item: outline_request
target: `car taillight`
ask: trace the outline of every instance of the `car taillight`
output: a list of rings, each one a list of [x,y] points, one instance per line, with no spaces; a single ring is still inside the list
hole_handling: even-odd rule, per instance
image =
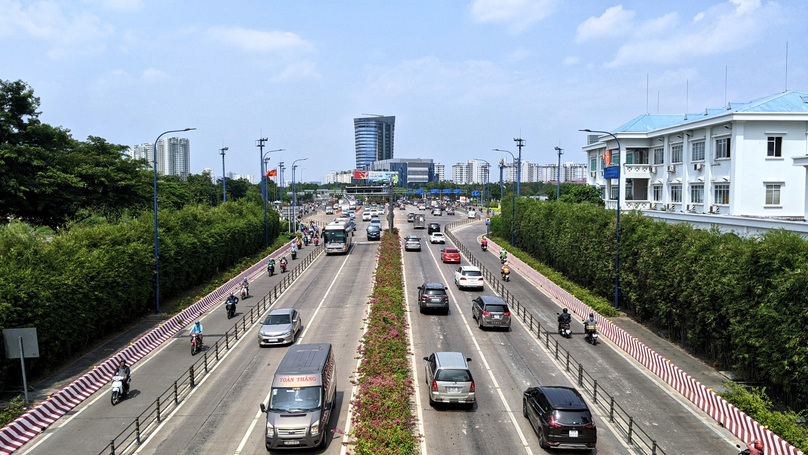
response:
[[[555,417],[551,415],[550,419],[548,423],[549,426],[559,428],[563,426],[559,423],[555,422],[554,418]]]
[[[592,429],[596,428],[596,424],[594,420],[593,418],[591,424],[586,425],[586,428],[591,429]]]
[[[475,392],[475,385],[474,381],[472,381],[470,387],[470,392]]]
[[[510,312],[505,312],[504,314],[505,316],[509,316],[511,315]]]
[[[443,296],[443,300],[448,301],[448,296]]]
[[[490,314],[491,313],[487,311],[483,311],[482,314],[482,315],[486,316]]]
[[[461,280],[466,280],[466,278],[465,277],[461,277],[460,280],[463,281]]]
[[[432,384],[431,389],[433,392],[437,392],[438,390],[438,386],[436,380],[433,380]]]

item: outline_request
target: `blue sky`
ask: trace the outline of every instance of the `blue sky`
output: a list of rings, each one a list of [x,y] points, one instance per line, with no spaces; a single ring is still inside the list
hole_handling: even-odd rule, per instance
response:
[[[42,121],[69,129],[78,140],[93,135],[127,146],[150,141],[165,130],[191,127],[191,172],[198,173],[208,166],[221,173],[220,147],[228,146],[227,171],[260,174],[256,138],[268,137],[267,149],[286,148],[285,152],[272,154],[271,168],[280,160],[309,159],[301,164],[303,181],[320,181],[328,171],[352,169],[355,164],[353,118],[368,114],[396,115],[395,157],[432,159],[447,166],[476,157],[493,161],[503,157],[492,148],[516,150],[513,138],[524,137],[523,159],[543,164],[556,162],[555,145],[565,149],[563,161],[583,162],[584,128],[611,130],[640,114],[694,112],[781,92],[786,88],[786,42],[788,46],[787,89],[808,91],[808,0],[715,0],[646,1],[556,0],[386,1],[237,1],[115,0],[33,1],[0,0],[0,79],[27,81],[41,99]]]

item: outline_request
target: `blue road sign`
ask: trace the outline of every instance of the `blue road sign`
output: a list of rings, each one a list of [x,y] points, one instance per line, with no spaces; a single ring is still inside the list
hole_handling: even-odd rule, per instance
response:
[[[453,192],[455,194],[461,194],[462,192],[462,190],[460,189],[454,189]]]
[[[613,179],[620,178],[620,167],[618,166],[612,166],[604,168],[604,178],[609,179]]]
[[[411,189],[407,190],[408,195],[409,194],[411,194],[414,192],[412,191],[414,190]]]
[[[424,190],[422,189],[417,189],[415,190],[417,194],[423,194],[424,192]]]
[[[444,189],[443,192],[443,194],[450,194],[452,190],[450,189]]]
[[[439,192],[439,190],[437,189],[432,189],[430,193],[433,194],[438,194]]]
[[[471,196],[474,197],[479,197],[481,195],[481,191],[472,191]]]

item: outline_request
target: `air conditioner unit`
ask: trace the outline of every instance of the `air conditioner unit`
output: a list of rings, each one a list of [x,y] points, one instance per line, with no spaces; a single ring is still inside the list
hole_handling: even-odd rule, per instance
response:
[[[711,206],[709,212],[715,214],[719,213],[719,211],[720,207],[718,205],[714,204],[712,205]]]
[[[696,206],[695,204],[688,204],[687,207],[687,211],[690,212],[695,212]]]
[[[695,163],[694,166],[694,170],[698,171],[702,170],[703,166],[703,164],[701,163]]]
[[[668,204],[667,205],[667,210],[670,211],[674,210],[675,208],[675,203],[670,203]]]
[[[595,177],[597,176],[597,171],[591,171],[590,174],[590,176],[594,178]]]
[[[658,208],[659,203],[651,203],[650,205],[650,209],[653,210],[657,210]]]
[[[652,166],[651,165],[650,170],[652,173],[656,173],[657,172],[657,168],[656,166]]]
[[[667,167],[667,171],[670,172],[675,172],[676,170],[675,166],[674,165],[670,165]]]

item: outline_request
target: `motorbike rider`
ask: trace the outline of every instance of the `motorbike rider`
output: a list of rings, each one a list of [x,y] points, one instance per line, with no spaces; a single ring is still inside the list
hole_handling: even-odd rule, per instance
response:
[[[596,331],[597,322],[594,317],[594,313],[590,313],[589,318],[583,321],[585,334],[587,338],[588,337],[594,332]],[[591,329],[588,327],[595,327],[595,329]]]
[[[558,317],[559,329],[561,329],[563,324],[569,324],[571,321],[571,316],[568,312],[567,308],[563,308],[562,312]]]
[[[293,243],[291,247],[291,253],[294,257],[297,253],[297,247],[296,242],[293,242]]]
[[[508,276],[510,273],[510,269],[507,261],[505,262],[504,262],[501,268],[501,275],[504,277]]]
[[[288,263],[285,257],[282,257],[280,260],[280,265],[282,269],[286,269]]]
[[[503,261],[507,260],[507,251],[504,249],[502,249],[500,256],[501,261]]]
[[[245,276],[241,283],[241,287],[245,289],[246,291],[247,296],[249,296],[249,283],[247,278]]]
[[[232,291],[226,301],[226,304],[236,304],[239,302],[239,298],[235,296],[233,292]]]
[[[764,445],[762,441],[756,439],[746,444],[750,455],[763,455],[764,451]]]
[[[193,326],[191,328],[189,333],[192,337],[194,334],[198,334],[199,345],[201,346],[203,343],[203,327],[200,321],[198,319]]]
[[[123,393],[124,395],[128,394],[130,386],[131,378],[131,372],[130,367],[126,364],[126,360],[122,358],[119,365],[116,369],[113,375],[116,376],[124,376],[123,385]]]
[[[481,245],[483,248],[487,248],[488,242],[488,240],[484,235],[481,241]]]
[[[267,266],[268,270],[272,270],[274,272],[275,261],[274,258],[270,258],[268,261]]]

